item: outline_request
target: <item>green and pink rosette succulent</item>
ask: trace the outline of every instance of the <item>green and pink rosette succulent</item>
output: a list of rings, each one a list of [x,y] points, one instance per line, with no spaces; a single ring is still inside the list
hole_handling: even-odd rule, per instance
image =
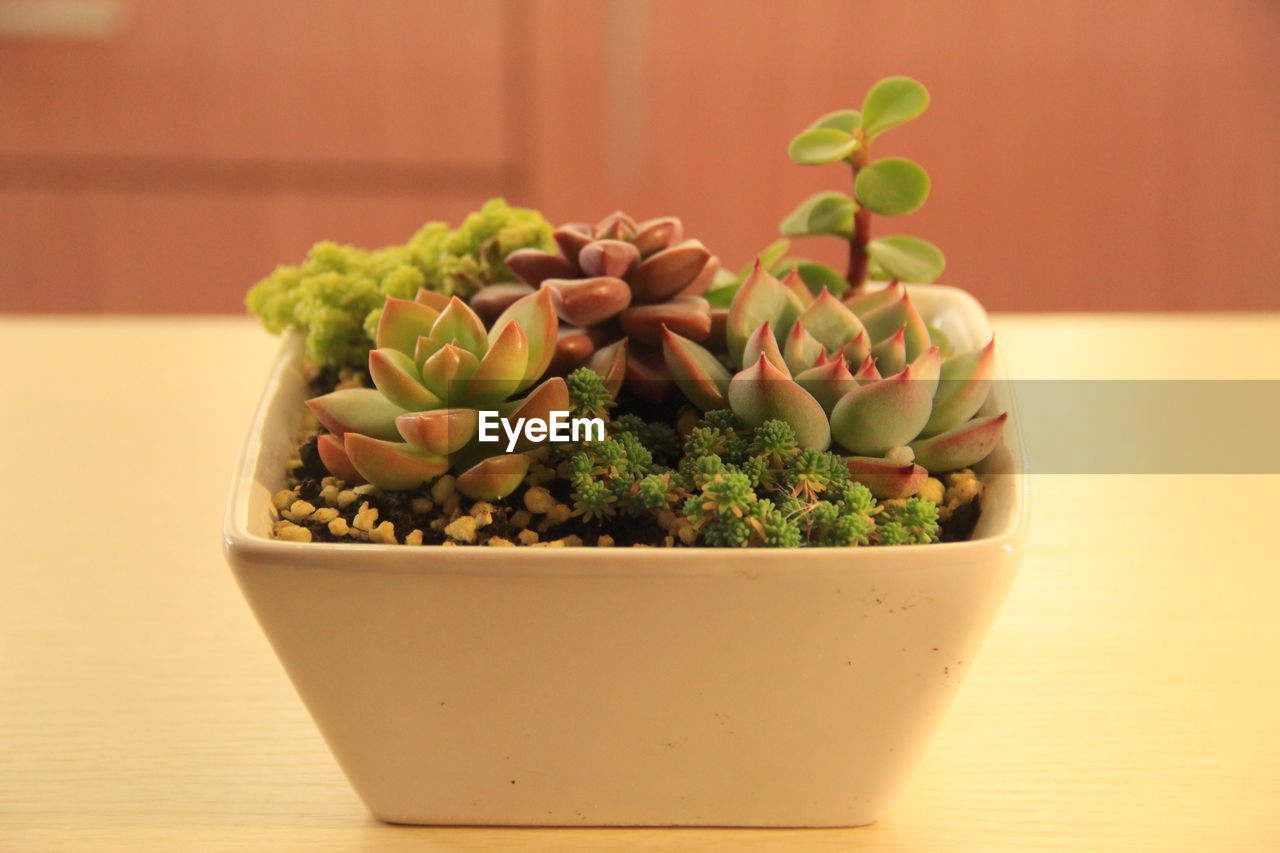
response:
[[[663,344],[667,366],[684,394],[703,411],[727,408],[751,426],[776,418],[790,424],[802,448],[834,449],[844,455],[851,475],[883,499],[914,495],[930,474],[970,467],[985,458],[999,443],[1006,413],[977,417],[987,397],[994,364],[994,341],[975,351],[944,357],[904,286],[896,283],[842,302],[823,289],[815,298],[794,270],[780,281],[759,264],[734,295],[726,321],[726,355],[724,359],[673,329],[665,329]]]
[[[503,498],[517,488],[528,471],[530,459],[524,452],[499,453],[477,441],[479,408],[496,410],[504,417],[546,419],[551,411],[568,409],[567,383],[558,376],[541,380],[555,356],[558,322],[549,291],[526,294],[508,305],[487,329],[475,311],[459,299],[422,289],[415,300],[388,298],[377,327],[375,347],[369,354],[368,369],[375,388],[342,389],[310,400],[306,403],[328,432],[319,436],[317,449],[328,471],[348,482],[367,482],[387,490],[410,490],[452,471],[457,472],[456,489],[475,500]]]

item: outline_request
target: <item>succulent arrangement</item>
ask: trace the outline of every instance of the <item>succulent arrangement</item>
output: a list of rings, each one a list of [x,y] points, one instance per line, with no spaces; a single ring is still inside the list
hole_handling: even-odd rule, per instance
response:
[[[850,242],[849,275],[787,255],[786,240],[773,244],[739,272],[731,273],[672,216],[638,221],[619,211],[592,225],[571,223],[552,230],[537,213],[492,201],[454,233],[434,223],[404,246],[368,252],[320,243],[301,267],[281,268],[250,291],[249,304],[271,328],[301,327],[315,365],[360,367],[340,375],[317,373],[317,395],[307,403],[314,420],[293,461],[290,487],[276,495],[276,536],[293,540],[399,542],[407,544],[776,547],[920,544],[967,537],[980,509],[982,482],[971,470],[999,445],[1005,414],[983,414],[994,363],[994,342],[959,354],[939,329],[928,327],[903,280],[930,281],[942,271],[941,252],[912,236],[869,238],[870,214],[897,215],[920,207],[929,190],[921,167],[901,158],[869,159],[870,142],[925,110],[929,95],[916,81],[892,77],[873,86],[861,108],[826,115],[791,143],[791,157],[802,164],[847,161],[854,174],[854,195],[820,193],[783,221],[786,235],[835,234]],[[523,425],[558,413],[598,421],[600,433],[551,441],[513,432],[507,447],[484,440],[488,414]],[[893,279],[887,286],[868,289],[867,278]]]

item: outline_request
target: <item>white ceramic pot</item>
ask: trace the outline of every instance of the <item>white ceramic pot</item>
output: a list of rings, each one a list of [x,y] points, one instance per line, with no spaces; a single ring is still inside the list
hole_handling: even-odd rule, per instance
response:
[[[696,549],[501,549],[293,543],[270,540],[271,495],[284,486],[284,469],[306,397],[299,341],[288,339],[244,441],[230,493],[224,532],[227,557],[258,620],[349,780],[372,813],[387,822],[422,824],[844,826],[871,823],[886,814],[925,747],[1003,601],[1022,554],[1026,499],[1016,412],[1007,423],[1004,444],[981,466],[991,477],[975,537],[968,542],[893,548],[768,550]],[[927,319],[938,322],[960,349],[984,344],[992,332],[982,307],[964,292],[943,286],[913,286],[911,294]],[[988,409],[1010,409],[1004,385],[997,382]]]

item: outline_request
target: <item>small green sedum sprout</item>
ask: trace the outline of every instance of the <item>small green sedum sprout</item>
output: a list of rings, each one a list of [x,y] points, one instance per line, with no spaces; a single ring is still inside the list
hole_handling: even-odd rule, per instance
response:
[[[850,166],[854,180],[853,195],[829,190],[809,196],[781,222],[780,230],[786,237],[835,236],[849,242],[849,262],[845,277],[846,287],[856,293],[863,289],[867,280],[897,280],[924,283],[935,281],[946,267],[942,252],[926,240],[904,234],[871,239],[871,215],[902,216],[918,210],[928,198],[931,181],[922,166],[902,156],[871,160],[870,144],[882,134],[921,115],[929,105],[929,94],[923,85],[908,77],[890,77],[877,82],[865,96],[861,110],[845,109],[822,116],[792,140],[788,150],[793,161],[803,166],[845,162]],[[842,291],[827,285],[834,294],[842,296]],[[811,272],[806,281],[819,275]]]

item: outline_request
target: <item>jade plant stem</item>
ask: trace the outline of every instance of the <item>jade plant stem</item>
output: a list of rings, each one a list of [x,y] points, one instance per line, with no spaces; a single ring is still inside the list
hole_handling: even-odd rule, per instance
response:
[[[860,206],[854,215],[853,232],[850,239],[850,248],[846,279],[850,286],[850,294],[862,293],[866,283],[869,258],[866,247],[870,240],[871,212],[866,206]],[[859,172],[867,163],[869,158],[861,130],[857,129],[854,134],[859,141],[859,147],[851,154],[849,159],[853,180],[855,184]]]

